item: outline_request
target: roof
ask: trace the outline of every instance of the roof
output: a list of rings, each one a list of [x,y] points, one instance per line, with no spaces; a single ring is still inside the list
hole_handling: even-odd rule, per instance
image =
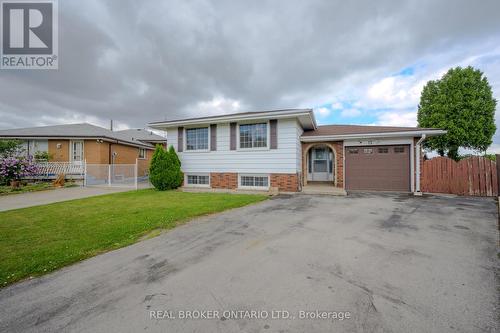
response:
[[[69,124],[48,126],[0,130],[0,138],[16,138],[20,139],[39,138],[97,138],[109,141],[117,141],[123,144],[143,147],[148,148],[155,148],[152,144],[143,141],[131,135],[126,131],[119,131],[115,132],[105,128],[85,123],[80,123],[78,124]]]
[[[315,117],[312,109],[281,109],[279,110],[253,111],[213,116],[198,117],[179,119],[152,122],[147,125],[150,127],[156,129],[164,129],[168,127],[215,123],[219,123],[242,120],[266,119],[273,118],[277,119],[280,118],[288,118],[297,117],[304,129],[314,129],[317,127]]]
[[[168,139],[164,137],[156,134],[151,131],[150,131],[143,129],[129,129],[125,130],[122,130],[113,132],[116,134],[128,136],[128,137],[145,142],[166,142],[167,140]]]
[[[361,125],[325,125],[323,126],[318,126],[317,129],[304,132],[301,137],[305,141],[317,139],[334,139],[366,137],[385,136],[421,136],[423,133],[429,136],[443,134],[447,132],[440,129],[432,128],[410,127],[381,126]]]

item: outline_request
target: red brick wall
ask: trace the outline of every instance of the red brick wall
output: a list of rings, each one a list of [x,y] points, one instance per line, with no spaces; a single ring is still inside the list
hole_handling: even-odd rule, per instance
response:
[[[298,174],[270,174],[270,186],[279,188],[279,191],[288,192],[296,192],[300,190],[300,178]]]
[[[302,173],[304,176],[303,182],[306,183],[307,171],[307,153],[309,149],[314,146],[321,145],[325,145],[335,150],[336,166],[336,187],[340,188],[344,188],[344,174],[343,141],[323,141],[325,142],[302,143]]]
[[[238,174],[236,173],[210,173],[210,184],[212,188],[231,189],[236,189],[238,186]]]

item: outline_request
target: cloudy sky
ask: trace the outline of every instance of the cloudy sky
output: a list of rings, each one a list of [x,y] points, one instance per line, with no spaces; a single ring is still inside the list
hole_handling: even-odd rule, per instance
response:
[[[249,1],[219,0],[215,1],[59,0],[59,70],[49,71],[0,70],[0,129],[65,123],[86,122],[106,126],[112,118],[119,128],[143,127],[150,121],[225,113],[284,108],[314,108],[319,122],[323,124],[332,123],[416,125],[416,112],[421,90],[427,80],[439,78],[449,67],[471,65],[482,70],[488,78],[496,98],[500,100],[500,0],[442,1],[437,0],[397,1]],[[500,153],[500,135],[496,135],[492,149]],[[500,118],[497,114],[497,127],[500,128]]]

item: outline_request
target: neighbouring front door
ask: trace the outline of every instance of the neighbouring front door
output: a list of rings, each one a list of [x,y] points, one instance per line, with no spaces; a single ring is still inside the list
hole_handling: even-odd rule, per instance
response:
[[[313,148],[312,153],[312,181],[329,181],[329,149],[325,148]]]
[[[71,162],[78,164],[82,163],[83,159],[83,141],[72,141],[71,144]]]

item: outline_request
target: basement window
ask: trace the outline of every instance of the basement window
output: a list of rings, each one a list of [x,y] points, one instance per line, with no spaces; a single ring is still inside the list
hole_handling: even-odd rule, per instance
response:
[[[267,190],[269,186],[269,176],[265,175],[240,175],[239,182],[239,187],[242,188],[254,189],[263,190]]]
[[[186,178],[186,184],[189,186],[209,186],[209,176],[207,175],[200,175],[188,174]]]

